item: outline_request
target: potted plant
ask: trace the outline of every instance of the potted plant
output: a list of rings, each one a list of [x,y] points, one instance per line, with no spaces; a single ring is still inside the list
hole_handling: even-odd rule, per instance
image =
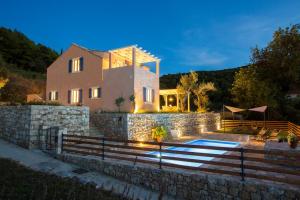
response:
[[[115,103],[118,108],[119,113],[121,109],[120,109],[122,104],[124,103],[125,99],[122,97],[117,97],[119,98],[115,99]]]
[[[163,126],[158,126],[152,129],[152,138],[158,142],[159,143],[161,143],[164,138],[166,138],[167,134],[167,128]]]
[[[298,140],[297,136],[293,133],[289,133],[287,137],[288,143],[289,144],[291,148],[296,148],[297,146]]]
[[[277,136],[278,143],[279,142],[287,142],[287,137],[288,133],[283,131],[280,131]]]

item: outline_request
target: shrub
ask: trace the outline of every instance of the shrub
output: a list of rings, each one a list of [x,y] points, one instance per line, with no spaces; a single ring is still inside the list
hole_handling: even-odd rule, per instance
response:
[[[122,97],[117,97],[119,98],[115,99],[115,103],[118,108],[119,113],[120,112],[120,108],[123,103],[124,103],[125,99]]]
[[[287,139],[288,133],[284,131],[280,131],[277,136],[278,142],[287,142]]]
[[[26,102],[22,104],[25,105],[44,105],[55,106],[59,106],[62,105],[58,102],[54,102],[40,101],[32,101],[30,102]]]
[[[159,142],[161,142],[161,140],[167,137],[167,128],[163,126],[156,126],[158,127],[154,127],[152,130],[152,138],[158,141]]]
[[[287,137],[288,142],[291,147],[294,148],[297,146],[298,139],[296,135],[293,133],[289,133]]]

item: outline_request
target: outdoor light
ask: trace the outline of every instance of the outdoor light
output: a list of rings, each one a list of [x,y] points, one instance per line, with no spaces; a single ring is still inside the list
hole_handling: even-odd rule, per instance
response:
[[[178,130],[177,135],[177,136],[179,139],[182,135],[182,131],[180,130]]]
[[[169,99],[170,102],[173,102],[174,99],[171,97]]]
[[[220,130],[221,126],[220,127],[220,123],[216,123],[217,130]]]
[[[204,125],[200,125],[201,129],[200,127],[200,132],[203,133],[204,131]]]

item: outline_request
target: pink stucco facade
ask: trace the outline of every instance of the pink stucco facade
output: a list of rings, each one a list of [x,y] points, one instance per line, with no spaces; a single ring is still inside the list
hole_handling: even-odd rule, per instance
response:
[[[115,104],[115,100],[119,97],[123,97],[125,101],[121,106],[121,111],[125,112],[154,111],[158,111],[159,107],[159,72],[153,73],[141,65],[139,65],[132,61],[124,60],[121,57],[112,55],[109,51],[93,51],[73,44],[70,48],[63,53],[57,60],[48,67],[47,72],[47,83],[46,92],[48,101],[56,101],[64,105],[76,105],[81,104],[90,107],[90,111],[118,111],[118,108]],[[82,69],[78,72],[69,72],[69,61],[75,58],[80,58],[83,60]],[[72,90],[80,90],[80,103],[73,103],[70,101]],[[150,88],[152,92],[152,98],[151,102],[145,102],[145,92],[143,88]],[[99,97],[95,98],[91,98],[91,88],[100,88],[101,91]],[[135,105],[129,99],[131,95],[135,95]],[[120,64],[125,63],[125,66],[120,66],[114,67],[114,63]],[[51,97],[51,93],[55,93],[55,98]]]

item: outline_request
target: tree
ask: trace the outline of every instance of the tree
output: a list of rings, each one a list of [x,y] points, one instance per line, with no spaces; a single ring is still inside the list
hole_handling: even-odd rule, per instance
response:
[[[255,65],[250,67],[241,69],[236,73],[233,85],[231,92],[233,96],[233,101],[242,107],[247,108],[256,106],[269,105],[267,106],[277,107],[277,103],[274,99],[277,93],[276,89],[273,85],[267,84],[269,83],[258,79],[257,71]]]
[[[197,107],[197,111],[200,112],[205,112],[207,107],[208,101],[209,103],[209,98],[207,94],[210,91],[216,91],[216,89],[214,85],[214,83],[210,82],[207,83],[203,82],[199,84],[193,89],[193,92],[196,96],[196,100],[195,98],[194,103]]]
[[[177,88],[179,104],[180,106],[179,105],[179,110],[182,112],[184,112],[185,104],[185,96],[184,92],[185,92],[181,86],[179,85],[177,85],[176,90]]]
[[[39,72],[45,73],[48,66],[58,57],[58,53],[51,49],[41,44],[36,44],[22,33],[18,31],[9,29],[0,26],[0,53],[5,61],[9,64],[13,65],[18,68],[23,70]]]
[[[177,89],[180,91],[184,91],[185,95],[185,98],[187,95],[188,101],[188,111],[190,111],[190,95],[195,87],[197,86],[198,76],[198,74],[197,73],[192,71],[190,74],[188,74],[181,76],[179,83],[177,86]]]
[[[300,38],[299,25],[293,25],[284,29],[280,28],[274,33],[272,41],[264,48],[260,49],[256,47],[252,50],[251,63],[249,67],[240,70],[235,76],[233,86],[231,90],[234,102],[238,103],[240,106],[247,107],[266,105],[270,107],[276,108],[276,116],[271,114],[271,117],[276,118],[281,118],[286,115],[291,120],[289,113],[291,113],[286,111],[290,107],[289,102],[286,97],[290,89],[293,88],[300,89]]]
[[[277,97],[283,98],[290,88],[296,85],[300,85],[300,40],[299,25],[294,25],[284,29],[280,28],[274,33],[272,41],[265,48],[259,49],[257,47],[252,50],[252,63],[257,66],[257,74],[259,79],[272,84],[277,88],[282,95]]]
[[[122,97],[118,97],[115,101],[116,106],[118,107],[118,111],[120,112],[120,108],[123,103],[124,103],[125,99]]]

